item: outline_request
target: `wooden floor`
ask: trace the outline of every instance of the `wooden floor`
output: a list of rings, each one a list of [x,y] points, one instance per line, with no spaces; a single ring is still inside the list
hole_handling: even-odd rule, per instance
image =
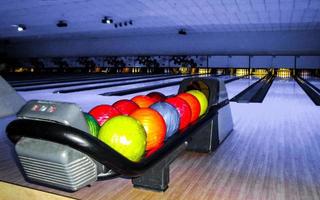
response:
[[[17,184],[13,184],[0,181],[0,199],[4,199],[11,200],[9,199],[19,200],[23,200],[27,199],[38,200],[36,199],[43,200],[41,199],[50,200],[73,200],[74,198],[65,197],[60,195],[50,193],[34,189],[16,185]]]
[[[132,199],[211,199],[228,200],[240,199],[265,200],[286,199],[290,200],[301,199],[311,200],[320,198],[320,108],[315,106],[295,82],[276,80],[271,87],[264,102],[260,104],[242,104],[232,103],[232,109],[234,120],[234,130],[216,152],[211,154],[206,154],[187,152],[183,153],[171,166],[170,172],[171,178],[168,190],[163,193],[155,192],[133,188],[130,180],[122,179],[116,179],[102,182],[98,182],[91,186],[74,193],[63,192],[35,185],[25,182],[16,166],[12,154],[12,147],[3,133],[0,140],[0,180],[81,199],[121,199],[125,200]]]

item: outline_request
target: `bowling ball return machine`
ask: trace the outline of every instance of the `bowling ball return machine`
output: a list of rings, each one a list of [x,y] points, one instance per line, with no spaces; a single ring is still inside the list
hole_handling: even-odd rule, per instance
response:
[[[80,107],[75,104],[59,102],[34,100],[28,102],[19,112],[16,119],[7,126],[7,136],[15,145],[15,149],[23,174],[27,181],[72,192],[76,191],[83,187],[93,184],[96,180],[104,180],[119,177],[132,179],[133,186],[160,191],[164,191],[168,188],[169,180],[169,166],[180,153],[185,150],[211,153],[218,147],[233,129],[233,124],[227,92],[223,81],[212,78],[189,78],[183,80],[179,89],[179,93],[194,89],[200,90],[207,96],[209,103],[207,113],[185,129],[175,134],[165,142],[163,146],[151,155],[138,162],[132,162],[96,138],[90,135],[86,122]]]

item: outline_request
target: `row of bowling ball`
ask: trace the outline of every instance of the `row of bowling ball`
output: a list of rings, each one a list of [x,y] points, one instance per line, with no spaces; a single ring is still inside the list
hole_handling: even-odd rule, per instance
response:
[[[138,162],[145,156],[147,157],[160,148],[164,143],[168,139],[174,134],[183,129],[195,121],[206,112],[208,105],[208,99],[200,90],[190,90],[184,93],[181,93],[175,96],[167,97],[163,94],[159,92],[152,92],[146,95],[140,95],[136,96],[130,100],[126,99],[120,100],[111,105],[99,105],[91,109],[88,113],[84,113],[91,135],[96,137],[131,161]]]

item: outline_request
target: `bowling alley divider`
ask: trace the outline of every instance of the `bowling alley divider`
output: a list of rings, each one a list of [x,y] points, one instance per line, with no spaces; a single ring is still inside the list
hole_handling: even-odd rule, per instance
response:
[[[25,101],[1,76],[0,77],[0,118],[9,116],[14,115],[17,113],[26,102]]]
[[[144,158],[138,162],[131,161],[117,152],[94,136],[88,134],[88,126],[84,118],[80,107],[75,104],[70,103],[34,100],[28,102],[17,115],[17,119],[11,122],[7,127],[8,138],[15,144],[16,153],[24,175],[27,181],[67,191],[76,191],[99,180],[104,180],[118,177],[131,178],[134,187],[144,188],[159,191],[164,191],[168,188],[169,180],[169,164],[185,149],[200,152],[212,152],[217,148],[233,129],[233,124],[227,92],[223,81],[213,78],[207,77],[203,78],[189,78],[182,81],[179,88],[179,93],[195,89],[204,93],[208,100],[209,106],[205,114],[197,120],[165,141],[164,145],[149,156]]]

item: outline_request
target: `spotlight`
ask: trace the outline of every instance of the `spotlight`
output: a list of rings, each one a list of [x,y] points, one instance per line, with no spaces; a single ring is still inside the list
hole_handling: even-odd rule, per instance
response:
[[[113,19],[109,17],[107,17],[105,16],[101,21],[102,23],[107,24],[112,24],[113,23]]]
[[[187,33],[184,29],[180,29],[178,32],[178,34],[183,35],[187,35]]]
[[[25,31],[26,30],[26,26],[22,24],[20,24],[15,27],[17,27],[17,31],[20,32]]]
[[[114,27],[117,28],[125,27],[126,26],[133,25],[133,21],[131,20],[127,21],[124,21],[116,23],[114,23]]]
[[[113,23],[113,20],[112,19],[108,19],[106,20],[107,24],[109,24]]]
[[[64,20],[59,20],[57,24],[55,25],[60,28],[63,27],[67,27],[68,25],[66,21]]]

